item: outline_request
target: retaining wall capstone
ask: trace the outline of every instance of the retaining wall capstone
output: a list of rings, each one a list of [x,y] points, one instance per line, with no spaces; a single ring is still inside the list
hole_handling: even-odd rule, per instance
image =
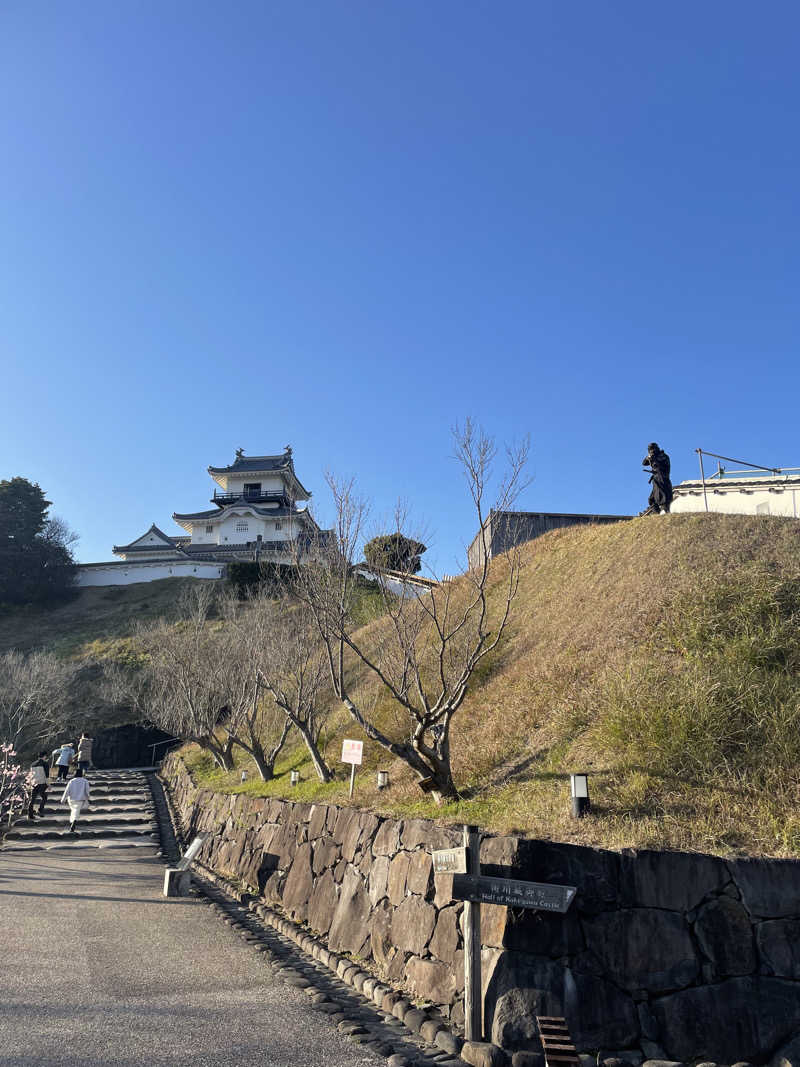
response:
[[[613,1059],[772,1063],[770,1067],[800,1067],[800,862],[776,860],[726,860],[706,855],[649,851],[611,851],[509,836],[484,838],[480,851],[484,874],[577,886],[577,897],[566,916],[485,905],[481,908],[485,1037],[508,1051],[541,1051],[533,1015],[566,1016],[578,1049]],[[391,820],[352,808],[214,793],[196,788],[179,756],[170,755],[161,770],[185,832],[212,831],[199,859],[218,873],[241,880],[294,919],[326,937],[331,950],[356,956],[383,978],[421,1000],[434,1003],[456,1028],[463,1023],[463,967],[462,904],[451,897],[451,876],[433,876],[430,851],[460,844],[460,832],[421,820]]]

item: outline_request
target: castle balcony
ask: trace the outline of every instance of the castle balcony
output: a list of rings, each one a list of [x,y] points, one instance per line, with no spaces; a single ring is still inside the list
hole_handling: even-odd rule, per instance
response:
[[[236,492],[225,492],[215,491],[210,501],[220,507],[235,503],[241,499],[254,504],[277,503],[288,507],[290,503],[285,491],[258,492],[254,491]]]

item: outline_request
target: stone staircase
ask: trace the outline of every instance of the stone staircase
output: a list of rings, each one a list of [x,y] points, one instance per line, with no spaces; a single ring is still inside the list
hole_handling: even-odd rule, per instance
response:
[[[91,803],[78,820],[78,833],[69,833],[69,807],[60,803],[65,784],[51,781],[43,818],[28,820],[26,815],[18,818],[3,838],[3,851],[17,851],[67,849],[79,847],[122,848],[142,847],[159,848],[159,839],[153,800],[147,776],[142,770],[91,771],[87,776],[91,787]]]

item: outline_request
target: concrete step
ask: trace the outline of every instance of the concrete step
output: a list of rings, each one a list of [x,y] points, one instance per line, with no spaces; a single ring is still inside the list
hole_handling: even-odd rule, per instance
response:
[[[94,827],[79,820],[78,831],[82,837],[99,837],[103,836],[114,837],[152,835],[158,831],[154,823],[140,823],[129,825],[116,824]],[[69,833],[68,822],[60,825],[46,828],[21,828],[17,825],[6,833],[5,840],[10,841],[31,840],[35,841],[57,839]]]
[[[80,817],[80,823],[89,826],[122,826],[146,824],[156,826],[156,821],[151,813],[136,813],[124,814],[117,812],[98,813],[93,809],[88,812],[84,811]],[[69,811],[62,811],[59,818],[55,815],[31,820],[23,819],[14,827],[19,829],[48,828],[55,826],[63,826],[69,824]]]
[[[129,849],[133,848],[149,850],[144,854],[159,855],[159,844],[150,837],[130,838],[111,838],[107,837],[85,838],[68,834],[57,840],[35,841],[19,841],[9,842],[3,849],[3,853],[14,852],[48,851],[62,849]]]

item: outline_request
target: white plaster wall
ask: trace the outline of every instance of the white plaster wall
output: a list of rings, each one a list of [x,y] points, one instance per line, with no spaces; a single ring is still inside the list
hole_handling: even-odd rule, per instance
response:
[[[726,486],[722,484],[707,483],[705,499],[702,489],[693,486],[690,491],[677,486],[671,509],[673,513],[706,512],[706,498],[709,512],[732,514],[767,514],[775,516],[796,518],[800,516],[800,484],[790,483],[783,487],[762,485],[755,482],[745,487]]]
[[[243,492],[245,483],[252,484],[260,482],[261,486],[262,492],[277,492],[283,490],[284,486],[283,479],[278,475],[236,475],[227,477],[227,492]]]
[[[95,564],[79,568],[76,583],[79,587],[125,585],[146,582],[172,577],[207,579],[219,579],[224,575],[225,564],[178,561],[172,563],[168,562]]]
[[[259,516],[247,515],[237,516],[233,513],[215,528],[215,542],[221,545],[228,543],[235,544],[256,540],[259,533],[264,541],[286,540],[297,536],[298,524],[296,520],[291,521],[285,517],[280,519],[274,518],[265,519]],[[248,531],[237,531],[236,526],[239,521],[247,522]],[[281,529],[276,531],[275,526],[276,521],[281,522]]]

